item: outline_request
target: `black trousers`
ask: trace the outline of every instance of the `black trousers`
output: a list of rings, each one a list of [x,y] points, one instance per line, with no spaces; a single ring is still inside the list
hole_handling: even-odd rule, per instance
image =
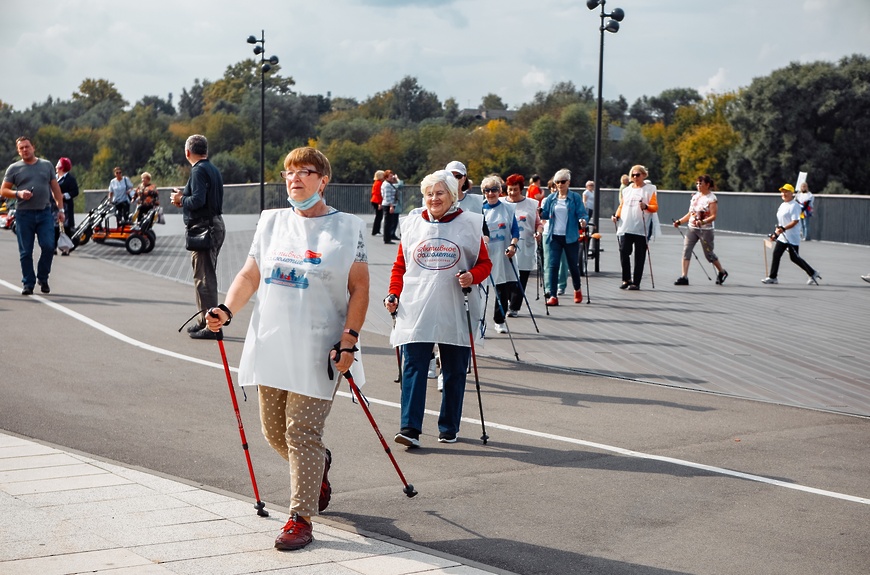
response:
[[[505,315],[508,310],[509,303],[512,293],[516,290],[517,282],[508,282],[496,285],[495,294],[496,300],[494,304],[493,322],[500,324],[505,322]]]
[[[372,231],[372,235],[378,235],[381,231],[381,225],[383,217],[383,210],[378,203],[374,202],[370,202],[372,206],[375,211],[375,218],[373,224]]]
[[[618,236],[620,249],[620,260],[622,272],[622,281],[631,283],[638,286],[640,285],[643,274],[646,258],[647,241],[645,236],[636,234],[626,234]],[[632,274],[631,261],[631,256],[634,251],[634,269]]]
[[[777,241],[774,246],[772,262],[769,278],[777,278],[781,258],[786,250],[789,252],[790,260],[804,270],[807,275],[811,277],[815,274],[815,270],[804,260],[799,256],[799,246]]]
[[[399,213],[390,213],[389,208],[383,208],[383,228],[384,226],[383,237],[385,242],[391,241],[397,239],[395,234],[398,225],[399,217]]]
[[[521,309],[523,302],[523,295],[525,292],[530,272],[529,270],[518,270],[520,282],[511,282],[515,289],[511,294],[510,297],[509,309],[513,311],[518,311]],[[522,290],[519,289],[521,285]]]

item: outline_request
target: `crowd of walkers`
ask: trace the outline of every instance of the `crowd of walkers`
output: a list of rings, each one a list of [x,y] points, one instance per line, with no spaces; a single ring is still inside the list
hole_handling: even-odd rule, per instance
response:
[[[269,445],[289,464],[290,517],[274,543],[277,550],[299,550],[312,542],[312,518],[328,507],[332,490],[327,476],[333,457],[323,442],[323,431],[342,375],[357,388],[366,384],[359,341],[370,299],[365,225],[359,217],[329,208],[325,194],[333,173],[327,156],[312,147],[295,148],[286,156],[282,173],[290,207],[262,211],[247,258],[220,304],[213,274],[222,241],[222,179],[209,163],[206,138],[194,134],[185,145],[185,155],[194,168],[186,188],[173,191],[171,202],[185,210],[185,221],[202,215],[211,222],[216,244],[192,259],[194,270],[209,268],[198,283],[197,302],[202,311],[190,337],[222,340],[222,330],[249,301],[255,302],[237,374],[240,386],[257,386],[262,431]],[[524,175],[486,175],[481,182],[482,195],[470,193],[472,185],[465,164],[454,160],[421,181],[421,204],[400,221],[402,180],[391,169],[375,172],[371,201],[376,215],[371,235],[382,235],[385,244],[398,243],[383,304],[395,321],[389,342],[398,349],[401,384],[401,417],[394,441],[409,448],[420,448],[428,383],[434,363],[441,366],[438,442],[450,444],[458,440],[468,373],[474,373],[480,402],[474,345],[484,335],[488,300],[492,297],[495,332],[511,334],[506,321],[522,312],[530,272],[541,268],[546,307],[559,306],[570,273],[575,304],[583,302],[581,276],[587,273],[588,239],[596,234],[588,221],[594,205],[595,183],[588,181],[583,195],[569,190],[572,174],[566,168],[556,171],[543,194],[537,174],[531,177],[527,191]],[[25,296],[37,285],[47,294],[52,245],[47,236],[55,222],[65,224],[65,209],[53,214],[51,204],[64,207],[73,196],[69,160],[59,162],[56,175],[49,162],[39,160],[28,137],[16,142],[21,160],[8,167],[0,192],[3,198],[17,200],[21,212],[18,236]],[[659,233],[657,192],[644,165],[635,165],[625,177],[613,221],[619,243],[622,289],[639,291],[650,240]],[[675,228],[687,223],[678,285],[687,285],[690,260],[697,243],[717,271],[718,285],[729,276],[714,252],[714,224],[718,212],[713,179],[702,174],[685,216],[673,221]],[[794,188],[787,183],[780,188],[782,200],[769,241],[773,243],[773,263],[763,283],[775,285],[781,257],[786,252],[815,285],[822,276],[799,256],[802,205],[794,201]],[[109,190],[121,220],[126,220],[132,191],[142,203],[158,201],[147,172],[137,190],[118,168]],[[32,251],[36,236],[43,251],[36,272],[33,268]],[[407,495],[417,495],[406,481]],[[377,435],[384,441],[368,411]]]

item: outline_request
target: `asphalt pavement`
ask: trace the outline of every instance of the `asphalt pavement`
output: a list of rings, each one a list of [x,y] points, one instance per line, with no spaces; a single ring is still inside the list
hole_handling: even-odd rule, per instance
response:
[[[784,260],[779,286],[763,286],[761,238],[719,233],[716,249],[731,274],[724,286],[713,286],[693,261],[689,287],[673,286],[679,267],[679,237],[674,231],[651,247],[657,288],[647,276],[639,293],[617,290],[615,239],[606,236],[600,272],[589,277],[592,302],[544,310],[541,301],[528,295],[542,333],[537,335],[526,311],[511,324],[518,361],[507,337],[490,331],[478,354],[488,443],[483,446],[474,385],[468,385],[464,423],[456,445],[437,444],[435,421],[439,399],[432,382],[421,450],[393,450],[403,472],[421,494],[410,500],[359,406],[341,389],[327,426],[326,441],[334,455],[332,504],[322,518],[323,534],[309,551],[284,555],[264,548],[273,573],[276,553],[289,573],[366,573],[330,563],[299,566],[300,556],[331,551],[334,539],[371,534],[369,540],[396,546],[388,555],[421,552],[453,563],[427,567],[516,573],[715,574],[765,574],[866,573],[870,568],[870,421],[866,317],[870,290],[858,277],[870,263],[868,248],[811,242],[800,251],[823,274],[823,286],[807,286],[800,270]],[[56,449],[123,474],[131,470],[251,504],[251,486],[216,344],[189,339],[175,330],[194,310],[187,258],[174,222],[158,229],[154,252],[131,257],[120,245],[88,245],[55,262],[50,296],[21,297],[15,237],[0,233],[0,326],[6,363],[0,385],[0,427],[10,438]],[[369,244],[372,302],[362,340],[372,412],[388,440],[399,427],[395,354],[388,344],[389,317],[380,306],[395,248],[375,239]],[[260,437],[255,396],[243,401],[239,398],[261,497],[275,517],[287,510],[289,483],[285,464]],[[249,217],[231,222],[220,271],[223,290],[244,259],[254,223]],[[58,515],[45,514],[46,529],[24,559],[61,555],[52,545]],[[25,498],[5,491],[0,540],[9,542],[21,517],[12,512]],[[230,365],[237,365],[250,305],[226,331]],[[217,534],[209,538],[205,518],[206,535],[191,546],[218,557],[237,551]],[[158,564],[169,572],[195,572],[179,559]],[[231,570],[223,560],[212,560],[210,572],[264,572]],[[253,538],[268,547],[272,530]],[[247,504],[250,525],[260,521]],[[405,572],[379,566],[373,573]]]

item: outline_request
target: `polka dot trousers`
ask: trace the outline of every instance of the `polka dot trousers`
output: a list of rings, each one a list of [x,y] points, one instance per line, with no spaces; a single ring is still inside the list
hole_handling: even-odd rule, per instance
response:
[[[325,466],[325,448],[322,437],[325,421],[332,407],[332,401],[315,398],[269,387],[259,386],[259,404],[263,435],[272,448],[289,462],[291,481],[291,502],[289,511],[304,516],[318,515],[318,503],[321,483]]]

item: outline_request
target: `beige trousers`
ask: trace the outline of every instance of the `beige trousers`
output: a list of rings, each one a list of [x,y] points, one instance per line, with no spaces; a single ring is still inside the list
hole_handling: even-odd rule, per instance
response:
[[[301,516],[313,516],[318,514],[319,493],[325,466],[325,448],[322,437],[325,421],[332,407],[332,401],[315,398],[260,385],[259,390],[259,404],[263,435],[272,448],[289,463],[291,480],[291,493],[290,514],[297,513]]]

